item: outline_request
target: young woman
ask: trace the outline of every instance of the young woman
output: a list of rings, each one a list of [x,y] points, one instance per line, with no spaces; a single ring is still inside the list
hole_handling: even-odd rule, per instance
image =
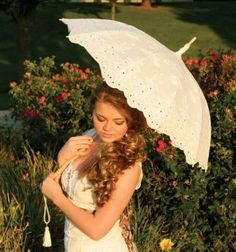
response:
[[[53,203],[63,211],[66,217],[65,224],[65,251],[72,252],[122,252],[135,251],[132,241],[128,241],[120,224],[120,220],[135,190],[139,188],[143,176],[141,164],[145,158],[145,141],[141,132],[147,124],[142,112],[129,106],[123,93],[117,89],[111,88],[104,83],[93,95],[91,101],[92,117],[94,129],[89,130],[83,135],[70,138],[58,153],[58,161],[59,167],[67,164],[65,170],[55,178],[55,174],[50,174],[44,181],[42,185],[42,191],[44,195],[53,201]],[[59,179],[62,186],[60,186]]]

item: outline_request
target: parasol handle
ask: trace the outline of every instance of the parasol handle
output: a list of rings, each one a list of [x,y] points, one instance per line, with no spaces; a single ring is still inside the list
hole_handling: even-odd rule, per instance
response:
[[[191,41],[190,41],[177,51],[176,54],[180,56],[186,52],[190,47],[192,43],[196,40],[196,37],[193,37]]]
[[[71,163],[80,156],[79,154],[72,157],[72,158],[63,163],[63,165],[55,172],[54,173],[52,177],[54,179],[55,179],[62,174],[65,169],[69,164],[70,163]]]

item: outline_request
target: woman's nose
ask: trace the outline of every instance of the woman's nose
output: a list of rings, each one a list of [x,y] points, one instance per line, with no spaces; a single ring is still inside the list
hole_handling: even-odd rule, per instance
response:
[[[109,131],[111,128],[111,123],[108,121],[106,121],[103,127],[103,128],[105,131]]]

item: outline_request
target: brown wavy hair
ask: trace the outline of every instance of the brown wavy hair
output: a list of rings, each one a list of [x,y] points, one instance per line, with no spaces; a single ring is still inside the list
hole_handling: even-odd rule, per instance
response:
[[[84,170],[87,177],[93,188],[96,198],[97,206],[103,206],[109,199],[119,177],[123,172],[123,171],[132,167],[137,162],[143,162],[146,157],[146,153],[145,149],[146,145],[143,135],[141,133],[146,126],[146,120],[142,112],[135,108],[130,107],[127,102],[127,100],[123,92],[117,89],[109,87],[105,82],[103,85],[96,89],[91,98],[91,111],[93,111],[98,100],[112,105],[122,113],[125,117],[127,122],[128,128],[126,135],[120,140],[109,143],[101,143],[99,146],[96,161]]]

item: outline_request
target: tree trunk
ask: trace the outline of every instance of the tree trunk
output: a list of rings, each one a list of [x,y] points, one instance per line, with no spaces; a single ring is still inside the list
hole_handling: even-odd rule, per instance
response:
[[[28,17],[20,16],[22,17],[18,17],[18,18],[16,21],[18,36],[19,63],[20,71],[21,73],[23,69],[23,63],[25,60],[30,58],[30,22]]]
[[[142,5],[143,7],[148,8],[152,8],[151,1],[152,0],[143,0]]]
[[[114,20],[115,20],[116,8],[116,0],[112,0],[111,3],[112,3],[111,12],[111,19]]]

